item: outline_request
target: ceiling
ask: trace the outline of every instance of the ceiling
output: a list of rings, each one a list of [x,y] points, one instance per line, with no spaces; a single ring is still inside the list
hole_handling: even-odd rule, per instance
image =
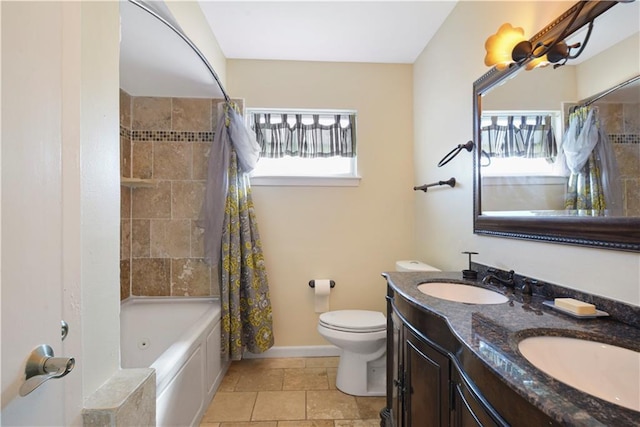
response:
[[[225,56],[230,59],[245,59],[393,63],[413,63],[456,5],[456,0],[434,1],[223,1],[199,0],[200,6]]]

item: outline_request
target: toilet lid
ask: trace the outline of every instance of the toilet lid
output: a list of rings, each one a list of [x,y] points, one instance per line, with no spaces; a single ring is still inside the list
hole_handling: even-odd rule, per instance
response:
[[[361,332],[370,332],[386,330],[386,318],[383,313],[374,311],[360,310],[340,310],[322,313],[319,318],[321,324],[329,328],[346,331]]]

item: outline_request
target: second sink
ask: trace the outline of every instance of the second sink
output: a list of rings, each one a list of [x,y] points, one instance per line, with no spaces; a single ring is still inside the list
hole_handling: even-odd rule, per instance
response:
[[[508,298],[501,294],[484,288],[462,284],[446,282],[428,282],[418,285],[418,290],[425,294],[436,298],[463,303],[474,304],[499,304],[507,302]]]

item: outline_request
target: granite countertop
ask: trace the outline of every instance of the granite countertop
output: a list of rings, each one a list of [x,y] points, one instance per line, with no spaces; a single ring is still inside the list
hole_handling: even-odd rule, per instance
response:
[[[542,304],[548,298],[538,295],[528,296],[502,286],[485,286],[479,281],[463,280],[460,272],[389,272],[383,274],[395,292],[418,307],[445,320],[455,338],[512,389],[552,418],[565,425],[596,426],[637,426],[640,422],[640,412],[607,402],[568,386],[548,376],[525,360],[518,350],[518,342],[528,336],[551,335],[590,339],[640,351],[640,329],[606,317],[594,319],[577,319],[552,309]],[[497,291],[509,297],[509,303],[486,305],[458,303],[428,296],[418,290],[416,285],[430,281],[450,281],[483,287]],[[640,382],[640,378],[632,379]]]

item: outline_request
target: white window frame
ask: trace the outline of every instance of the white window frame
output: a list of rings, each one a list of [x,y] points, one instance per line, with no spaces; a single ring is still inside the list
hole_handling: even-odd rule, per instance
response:
[[[357,153],[356,156],[350,159],[350,173],[342,174],[291,175],[290,174],[274,175],[255,175],[253,171],[249,176],[252,186],[322,186],[326,187],[337,186],[358,186],[362,177],[358,174]],[[245,108],[245,118],[250,128],[254,113],[281,114],[291,114],[289,115],[301,114],[305,115],[318,114],[322,116],[331,115],[356,115],[357,121],[357,110],[331,109],[299,109],[253,108]],[[357,150],[360,141],[357,141]]]

